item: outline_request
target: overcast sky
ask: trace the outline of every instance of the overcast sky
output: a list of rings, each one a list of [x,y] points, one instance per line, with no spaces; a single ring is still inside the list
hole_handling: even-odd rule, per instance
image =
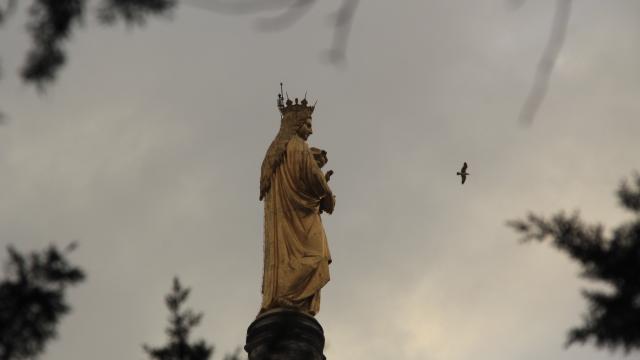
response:
[[[334,214],[323,218],[332,254],[331,280],[323,290],[319,320],[325,329],[327,359],[374,360],[527,360],[550,359],[585,360],[625,359],[624,355],[581,345],[563,349],[566,332],[580,322],[586,307],[579,290],[593,285],[578,278],[579,267],[547,244],[522,244],[505,222],[533,212],[546,215],[578,209],[587,222],[603,221],[609,228],[627,219],[613,195],[621,180],[640,169],[640,1],[575,0],[565,44],[550,82],[549,93],[532,126],[522,127],[517,118],[551,28],[555,1],[530,1],[515,12],[505,0],[361,1],[351,30],[346,65],[335,67],[321,60],[334,35],[327,19],[341,2],[321,1],[301,21],[285,31],[269,33],[255,31],[256,16],[230,17],[183,4],[170,20],[152,19],[144,29],[102,28],[90,17],[68,45],[69,61],[54,86],[42,96],[15,75],[30,44],[23,27],[24,13],[11,19],[0,31],[4,76],[0,84],[0,107],[9,117],[0,134],[0,245],[15,244],[20,250],[39,250],[52,242],[63,245],[77,239],[81,245],[70,257],[87,271],[88,280],[68,293],[74,311],[61,322],[58,339],[48,345],[44,360],[79,360],[146,359],[140,344],[163,345],[167,314],[163,299],[175,274],[192,290],[189,306],[206,314],[195,334],[216,345],[215,360],[244,342],[245,334],[259,307],[262,264],[262,204],[258,200],[260,163],[280,125],[275,101],[281,80],[290,95],[318,100],[310,144],[327,150],[337,204]],[[467,161],[471,175],[463,187],[454,173]]]

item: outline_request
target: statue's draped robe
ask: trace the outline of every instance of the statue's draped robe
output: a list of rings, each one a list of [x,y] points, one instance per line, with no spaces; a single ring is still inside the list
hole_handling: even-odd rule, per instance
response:
[[[319,213],[320,200],[325,196],[332,195],[322,172],[316,163],[306,142],[296,135],[287,144],[282,161],[272,175],[270,187],[266,195],[264,205],[264,268],[262,290],[263,296],[261,312],[276,308],[293,308],[314,315],[319,311],[320,301],[320,290],[329,280],[329,270],[328,265],[331,261],[326,237]]]

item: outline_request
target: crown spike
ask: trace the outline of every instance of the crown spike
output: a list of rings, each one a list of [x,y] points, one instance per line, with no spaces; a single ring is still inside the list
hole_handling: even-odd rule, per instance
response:
[[[282,109],[284,106],[282,96],[281,94],[278,94],[277,105],[278,108]]]
[[[301,111],[306,112],[309,114],[313,113],[315,105],[313,106],[308,106],[309,102],[307,101],[307,97],[308,91],[305,91],[304,97],[301,102],[300,99],[296,97],[294,98],[295,102],[289,97],[288,92],[284,92],[281,82],[281,91],[278,95],[278,107],[283,117],[287,112],[297,112]],[[285,94],[286,96],[286,102],[285,99]]]

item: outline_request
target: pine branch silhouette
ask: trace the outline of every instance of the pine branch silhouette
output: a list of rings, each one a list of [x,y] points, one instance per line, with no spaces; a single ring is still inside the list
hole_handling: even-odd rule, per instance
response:
[[[635,215],[633,220],[622,224],[615,228],[610,238],[605,237],[603,226],[599,224],[589,225],[582,222],[577,213],[569,216],[562,212],[548,219],[530,213],[526,219],[510,221],[507,224],[523,235],[522,241],[551,239],[551,243],[557,248],[568,255],[582,267],[581,276],[587,279],[608,284],[613,291],[584,290],[582,293],[588,304],[587,312],[583,317],[583,324],[570,330],[567,337],[566,346],[591,340],[600,348],[604,347],[613,350],[621,348],[627,353],[633,350],[640,350],[640,175],[636,174],[633,186],[624,181],[617,191],[617,195],[623,208]]]
[[[213,345],[208,345],[203,339],[192,343],[189,340],[192,329],[200,323],[203,313],[195,313],[190,309],[183,310],[182,307],[186,301],[190,292],[190,288],[183,288],[177,276],[173,281],[172,291],[166,296],[165,301],[170,313],[169,320],[169,325],[166,331],[168,338],[168,343],[163,346],[154,348],[147,345],[143,345],[144,351],[149,355],[151,359],[160,360],[208,360],[214,349]]]
[[[0,283],[0,360],[10,360],[31,359],[43,352],[46,344],[57,336],[57,327],[61,318],[72,310],[66,299],[66,290],[68,286],[76,285],[85,279],[85,273],[78,267],[73,265],[67,260],[66,255],[72,248],[62,252],[52,245],[44,251],[22,254],[12,246],[8,246],[9,260],[5,265],[6,270],[5,277]]]

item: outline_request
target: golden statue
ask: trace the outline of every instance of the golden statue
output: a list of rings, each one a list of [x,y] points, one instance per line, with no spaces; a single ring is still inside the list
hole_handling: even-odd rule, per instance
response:
[[[329,171],[325,176],[320,168],[327,162],[326,151],[309,147],[305,141],[312,133],[312,116],[315,106],[307,106],[306,97],[299,105],[297,98],[294,103],[289,99],[284,105],[282,94],[279,94],[278,105],[282,115],[280,129],[267,151],[261,167],[260,190],[260,200],[264,200],[264,268],[262,286],[262,302],[259,314],[275,309],[286,309],[299,311],[313,316],[318,313],[320,305],[320,290],[329,280],[329,265],[331,259],[327,241],[320,215],[323,211],[331,214],[335,206],[335,199],[327,182],[333,172]]]

